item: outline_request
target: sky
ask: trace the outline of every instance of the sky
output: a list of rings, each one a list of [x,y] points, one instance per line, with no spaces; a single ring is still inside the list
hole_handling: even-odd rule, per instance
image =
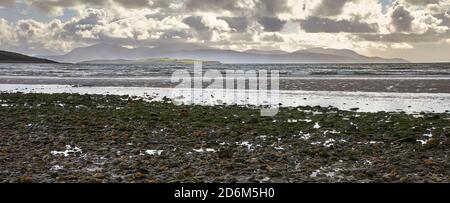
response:
[[[450,0],[132,0],[0,0],[0,49],[18,52],[31,55],[56,55],[66,53],[73,49],[101,43],[116,44],[131,48],[143,46],[152,47],[167,44],[193,44],[223,49],[242,51],[250,49],[295,51],[315,47],[345,49],[351,49],[367,56],[377,56],[389,58],[402,58],[415,62],[450,62]]]

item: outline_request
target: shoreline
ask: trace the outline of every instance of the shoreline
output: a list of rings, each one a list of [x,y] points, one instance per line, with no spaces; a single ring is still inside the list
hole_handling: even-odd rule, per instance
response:
[[[450,105],[450,94],[444,93],[406,93],[384,92],[364,92],[322,91],[280,90],[281,91],[269,92],[273,96],[279,96],[279,100],[273,101],[267,101],[269,105],[287,107],[308,106],[335,107],[341,110],[350,110],[357,109],[358,112],[378,112],[382,111],[391,112],[404,112],[409,114],[432,113],[449,113]],[[229,93],[222,89],[191,89],[181,88],[175,89],[169,88],[108,86],[104,87],[92,86],[47,85],[4,84],[0,86],[0,92],[15,93],[15,92],[32,93],[64,93],[85,94],[131,96],[143,98],[149,101],[161,101],[165,99],[175,99],[180,103],[213,106],[222,104],[248,106],[261,106],[260,102],[251,100],[241,101],[236,99],[235,94],[227,96]],[[253,98],[258,97],[258,92],[254,90],[235,90],[236,95],[242,95],[246,98]],[[187,96],[193,92],[195,96],[192,100],[190,96]]]

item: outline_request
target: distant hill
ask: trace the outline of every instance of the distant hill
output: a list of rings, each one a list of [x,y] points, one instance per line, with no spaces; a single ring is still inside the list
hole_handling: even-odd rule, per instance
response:
[[[79,64],[134,64],[135,61],[131,60],[128,60],[119,59],[115,60],[92,60],[79,62]]]
[[[24,55],[18,53],[3,51],[0,50],[0,63],[57,63],[57,62],[46,59],[37,58]]]
[[[145,58],[167,58],[183,60],[184,59],[190,59],[204,61],[219,61],[222,63],[310,63],[408,63],[408,61],[401,59],[389,59],[377,57],[366,57],[351,50],[341,49],[327,49],[317,48],[301,50],[294,52],[288,52],[272,50],[271,51],[257,50],[250,50],[243,52],[230,50],[216,49],[194,45],[180,45],[160,46],[151,48],[143,47],[129,49],[118,45],[100,44],[82,48],[77,48],[67,54],[58,56],[49,56],[44,58],[61,62],[67,62],[76,63],[84,61],[101,60],[139,60]]]
[[[87,47],[76,48],[66,54],[57,56],[41,56],[44,58],[61,62],[77,63],[89,61],[104,61],[127,60],[132,61],[144,59],[149,58],[170,58],[168,57],[164,57],[165,53],[170,53],[177,50],[183,50],[188,51],[198,49],[202,49],[206,47],[203,47],[194,45],[190,46],[186,45],[172,46],[160,46],[152,48],[144,47],[140,47],[131,49],[123,47],[118,45],[106,44],[98,44]]]
[[[245,52],[245,53],[256,54],[266,55],[277,54],[286,54],[289,53],[284,51],[278,50],[267,50],[269,51],[261,50],[251,49],[246,51]]]
[[[79,62],[79,64],[192,64],[197,60],[187,59],[181,59],[161,58],[147,58],[149,59],[133,60],[125,60],[121,59],[113,60],[94,60]],[[219,63],[221,62],[215,61],[203,61],[203,63],[207,63],[214,64]]]

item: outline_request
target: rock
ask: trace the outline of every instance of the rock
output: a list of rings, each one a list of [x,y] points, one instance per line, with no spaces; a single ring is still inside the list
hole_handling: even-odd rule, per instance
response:
[[[257,158],[251,158],[249,161],[250,164],[256,164],[260,163],[259,159]]]
[[[434,160],[430,159],[425,159],[427,160],[424,160],[425,165],[432,166],[437,165],[437,164]]]
[[[24,183],[32,183],[32,178],[29,176],[23,176],[19,178],[19,182]]]
[[[252,124],[258,123],[260,121],[255,117],[250,118],[247,122],[247,123]]]
[[[169,168],[166,166],[160,166],[159,169],[161,171],[167,171]]]
[[[222,182],[227,178],[224,176],[220,176],[216,178],[216,182]]]
[[[132,175],[133,179],[142,179],[144,176],[142,173],[138,172],[136,173],[135,173]]]
[[[50,176],[52,179],[57,179],[58,175],[59,177],[58,173],[51,173]]]
[[[445,132],[445,137],[446,137],[450,138],[450,132]]]
[[[368,175],[366,176],[372,177],[376,176],[377,172],[375,169],[369,169],[364,172]]]
[[[99,179],[104,179],[105,177],[105,175],[101,173],[95,173],[93,176],[94,178]]]
[[[180,116],[183,118],[189,117],[189,111],[186,109],[182,109],[180,113]]]
[[[383,175],[382,179],[383,177],[383,181],[387,182],[391,182],[392,180],[390,174],[387,174]]]
[[[223,147],[219,149],[218,154],[219,158],[226,159],[232,158],[233,156],[233,151],[229,148],[225,148]]]
[[[193,136],[198,137],[203,137],[207,136],[207,132],[203,131],[195,131],[193,134]]]
[[[434,138],[433,138],[429,140],[424,146],[429,149],[432,148],[437,147],[439,144],[439,140]]]
[[[415,136],[405,136],[407,137],[403,137],[394,141],[395,142],[416,142],[416,140]]]
[[[320,157],[324,157],[325,158],[331,156],[325,151],[320,151],[319,154]]]
[[[154,183],[158,183],[159,182],[155,179],[148,179],[144,182],[152,184]]]
[[[346,155],[349,160],[358,160],[359,152],[360,151],[354,150],[349,150],[345,152]]]
[[[401,177],[399,181],[399,182],[403,183],[407,183],[408,181],[408,177]]]

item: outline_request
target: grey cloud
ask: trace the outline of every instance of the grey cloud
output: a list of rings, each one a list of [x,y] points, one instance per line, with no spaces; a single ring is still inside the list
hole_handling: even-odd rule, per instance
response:
[[[249,23],[248,19],[245,17],[221,17],[217,19],[225,20],[230,27],[238,32],[244,32],[247,30]]]
[[[94,0],[90,1],[84,0],[75,0],[71,1],[63,0],[27,0],[28,4],[32,6],[37,8],[46,13],[54,15],[58,9],[74,7],[82,4],[86,4],[96,6],[101,6],[105,4],[105,0]]]
[[[284,40],[280,35],[274,34],[270,34],[272,35],[265,35],[260,38],[263,41],[280,42],[284,42]]]
[[[353,1],[356,1],[354,0],[322,0],[321,4],[314,10],[315,15],[324,16],[336,16],[342,13],[344,7],[346,3]]]
[[[268,17],[263,17],[258,20],[258,22],[263,26],[264,30],[264,31],[271,32],[276,32],[281,31],[284,26],[287,22],[279,19],[278,18]]]
[[[127,8],[141,8],[149,6],[150,4],[149,0],[131,0],[133,1],[127,0],[114,0],[118,3]]]
[[[191,16],[184,19],[183,18],[183,23],[187,24],[189,27],[193,28],[194,33],[196,33],[196,37],[197,37],[200,39],[206,40],[210,40],[212,37],[212,32],[201,22],[202,20],[203,19],[199,16]]]
[[[57,9],[75,7],[75,6],[84,5],[96,6],[99,7],[106,6],[111,2],[108,0],[69,0],[71,1],[65,0],[26,0],[30,5],[35,7],[47,13],[54,13]],[[111,0],[119,4],[125,8],[142,8],[146,7],[157,8],[168,8],[170,4],[173,0],[135,0],[131,1],[127,0]]]
[[[160,21],[167,17],[168,16],[160,13],[155,13],[157,14],[152,14],[146,15],[144,16],[148,19],[154,19]]]
[[[409,10],[407,10],[404,6],[400,5],[401,6],[396,6],[394,10],[391,15],[391,23],[395,30],[395,31],[400,32],[406,32],[411,31],[412,26],[412,22],[414,19]]]
[[[380,34],[364,34],[357,36],[362,40],[366,41],[381,42],[385,42],[394,43],[405,42],[409,43],[420,42],[438,42],[444,39],[449,39],[450,37],[450,31],[448,31],[444,33],[438,33],[430,31],[429,31],[422,34],[410,33],[402,33]]]
[[[340,20],[336,21],[331,19],[325,18],[315,17],[311,17],[300,21],[301,26],[306,32],[313,33],[325,32],[326,33],[337,33],[341,32],[354,33],[370,33],[377,32],[379,28],[378,24],[369,24],[357,21],[358,20],[352,21]]]
[[[171,3],[183,3],[184,12],[207,11],[229,11],[236,14],[249,13],[253,13],[259,16],[273,16],[279,13],[291,12],[291,8],[287,4],[287,0],[255,0],[256,8],[243,8],[239,0],[132,0],[134,1],[126,0],[49,0],[25,0],[31,5],[47,13],[55,13],[58,9],[67,8],[83,5],[102,7],[106,7],[112,1],[126,8],[143,8],[147,7],[152,8],[156,8],[169,9]],[[14,0],[1,0],[3,4],[14,2]]]
[[[168,8],[173,1],[174,0],[132,0],[134,1],[126,0],[113,0],[120,4],[126,8],[142,8],[146,7],[155,8]]]
[[[258,5],[259,9],[258,9],[261,13],[258,15],[270,16],[274,16],[281,13],[287,13],[291,12],[291,8],[288,5],[288,1],[286,0],[260,0]]]
[[[440,25],[442,26],[446,26],[450,28],[450,17],[449,17],[444,14],[437,14],[432,16],[443,21],[441,23]]]
[[[184,4],[186,9],[190,11],[223,11],[221,10],[235,11],[239,9],[237,5],[237,1],[223,0],[187,0]]]
[[[275,16],[281,13],[287,13],[291,12],[291,8],[288,5],[288,0],[255,0],[255,8],[244,8],[238,5],[239,1],[237,0],[187,0],[184,4],[186,9],[189,11],[230,11],[236,14],[248,13],[252,13],[257,16]]]
[[[189,37],[193,37],[186,31],[168,31],[166,32],[162,35],[160,39],[166,39],[170,40],[171,39],[175,39],[179,38],[184,39]]]
[[[441,1],[439,0],[403,0],[404,2],[414,5],[422,5],[422,6],[430,4],[437,4]]]
[[[201,22],[202,18],[199,16],[190,16],[183,19],[183,23],[187,24],[190,27],[198,31],[208,30],[208,28]]]
[[[1,0],[0,3],[0,7],[11,7],[15,5],[15,0]]]
[[[91,10],[87,16],[83,18],[79,19],[75,21],[71,21],[65,24],[63,28],[63,32],[60,34],[64,37],[77,37],[76,33],[80,31],[93,31],[96,26],[104,24],[103,20],[105,16],[105,13],[95,10]],[[99,33],[90,32],[90,33],[95,35],[96,37],[100,37]]]
[[[27,20],[23,21],[19,21],[18,23],[18,27],[21,33],[25,33],[27,36],[31,36],[35,35],[38,30],[39,30],[41,26],[36,22],[31,20]]]

